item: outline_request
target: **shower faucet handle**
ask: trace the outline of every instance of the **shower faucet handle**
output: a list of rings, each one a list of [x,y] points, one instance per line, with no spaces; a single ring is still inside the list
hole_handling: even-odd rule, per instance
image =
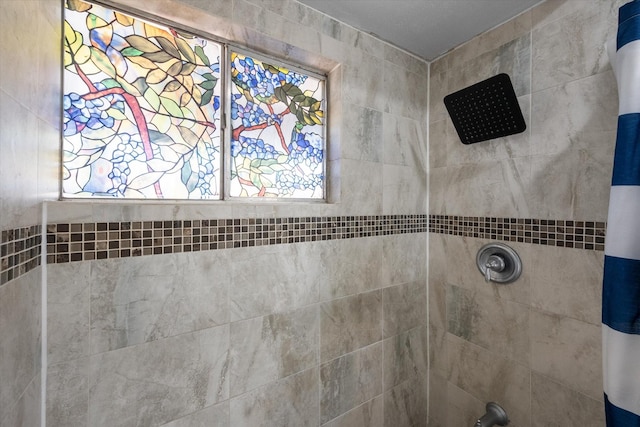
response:
[[[499,273],[505,269],[505,263],[504,259],[500,256],[495,254],[489,256],[485,265],[485,281],[490,283],[491,279],[491,272],[494,271]]]
[[[476,257],[476,264],[486,281],[501,284],[511,283],[519,277],[522,271],[522,263],[520,258],[514,250],[505,244],[496,242],[489,243],[480,248]]]

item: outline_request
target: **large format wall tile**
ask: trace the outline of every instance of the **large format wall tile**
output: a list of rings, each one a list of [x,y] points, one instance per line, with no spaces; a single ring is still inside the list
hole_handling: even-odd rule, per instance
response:
[[[530,369],[512,360],[505,358],[500,354],[477,346],[450,334],[447,340],[450,361],[448,378],[450,383],[472,395],[477,399],[484,402],[493,401],[500,402],[516,425],[527,425],[530,414]]]
[[[383,347],[381,343],[377,343],[333,360],[320,366],[321,394],[320,404],[321,416],[321,423],[327,422],[382,393],[382,366],[383,362],[382,357]]]
[[[381,395],[359,406],[323,425],[323,427],[383,427],[383,401]]]
[[[604,256],[603,252],[576,250],[550,247],[543,250],[532,251],[533,256],[529,264],[532,272],[532,279],[536,285],[531,288],[532,296],[531,306],[539,310],[545,311],[572,318],[597,325],[601,324],[601,311],[602,283]]]
[[[428,341],[427,328],[423,326],[418,327],[384,340],[384,387],[385,391],[395,386],[412,379],[419,378],[427,378],[428,372]]]
[[[384,397],[384,427],[427,427],[427,387],[426,382],[421,378],[415,378],[404,382],[385,392]]]
[[[377,291],[370,292],[347,297],[321,304],[320,323],[320,352],[321,362],[325,362],[360,348],[380,341],[382,337],[382,291]]]
[[[49,365],[47,371],[47,384],[46,421],[48,426],[87,426],[89,405],[89,357],[84,357],[65,362]]]
[[[427,240],[425,234],[417,234],[402,234],[390,236],[386,236],[382,239],[383,245],[382,271],[381,272],[382,279],[386,286],[397,285],[415,281],[425,281],[426,277],[427,261],[424,255],[426,252]]]
[[[345,296],[379,289],[387,285],[381,276],[382,266],[381,260],[383,256],[383,245],[380,239],[374,238],[365,238],[363,239],[349,239],[318,243],[314,251],[323,261],[324,272],[320,274],[323,278],[320,288],[320,300],[325,301]]]
[[[89,371],[89,408],[88,425],[93,426],[115,425],[120,426],[161,424],[224,400],[229,397],[228,367],[229,328],[222,326],[99,354],[91,357]]]
[[[216,405],[213,405],[201,410],[163,425],[163,427],[230,427],[229,401],[224,402]]]
[[[10,408],[3,409],[3,413],[0,417],[0,427],[29,426],[37,426],[41,425],[41,379],[39,371],[25,389],[17,403]]]
[[[91,264],[91,340],[92,354],[151,341],[183,333],[223,324],[228,322],[227,288],[229,284],[231,272],[225,268],[225,257],[217,254],[207,257],[201,253],[187,257],[182,254],[98,261]]]
[[[268,316],[232,323],[230,327],[230,358],[229,379],[231,397],[267,383],[313,367],[319,363],[318,358],[319,326],[318,306],[314,305],[290,313],[274,314]]]
[[[533,32],[532,38],[533,52],[532,71],[533,89],[537,91],[602,72],[610,67],[604,42],[615,35],[616,27],[612,24],[614,12],[617,16],[617,9],[613,8],[604,11],[602,7],[594,7],[594,3],[605,4],[599,0],[595,2],[583,3],[575,11],[544,25],[538,24]]]
[[[529,335],[525,332],[529,330],[529,308],[521,304],[470,291],[456,286],[449,286],[447,292],[447,302],[448,332],[461,338],[521,363],[525,364],[529,361],[530,353]]]
[[[48,363],[53,364],[90,355],[90,303],[91,265],[87,263],[76,263],[71,265],[53,265],[47,266],[47,275],[48,279],[47,290],[47,303]]]
[[[531,315],[531,336],[532,354],[531,369],[552,379],[574,390],[596,399],[601,399],[603,390],[602,370],[601,329],[600,325],[595,325],[549,313],[533,311]]]
[[[40,362],[41,328],[41,299],[40,268],[0,287],[0,344],[0,390],[0,408],[10,409],[16,405],[29,385],[39,373]],[[6,415],[3,410],[0,420]]]
[[[319,425],[319,398],[318,369],[314,368],[288,377],[261,387],[232,399],[230,403],[230,425],[236,427],[269,427],[274,425],[308,427]]]
[[[423,281],[418,281],[400,285],[389,287],[383,289],[383,336],[386,338],[426,324],[427,320],[427,311],[426,288]]]
[[[555,87],[532,93],[531,134],[532,154],[554,156],[561,160],[568,150],[588,149],[593,150],[600,148],[604,145],[612,147],[614,142],[612,138],[617,125],[617,88],[613,72],[611,70]]]
[[[345,148],[342,153],[344,158],[374,162],[382,162],[383,143],[382,145],[383,113],[354,105],[346,109],[343,120],[350,125],[344,127],[344,132],[342,136],[345,140],[343,145]]]
[[[283,312],[317,302],[320,284],[324,280],[321,272],[324,268],[324,261],[310,256],[313,252],[309,245],[301,244],[281,245],[265,248],[254,248],[243,252],[242,256],[230,259],[233,275],[229,292],[231,320],[237,320],[279,312]],[[227,273],[229,269],[221,269]]]
[[[546,377],[533,372],[532,377],[532,427],[547,427],[561,424],[564,427],[600,427],[605,425],[604,405],[602,401],[593,399],[583,394],[570,389]]]

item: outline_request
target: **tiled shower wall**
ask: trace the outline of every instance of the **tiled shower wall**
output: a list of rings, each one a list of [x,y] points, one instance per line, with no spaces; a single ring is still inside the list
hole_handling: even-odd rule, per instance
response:
[[[37,426],[40,422],[42,316],[39,247],[42,201],[55,196],[57,190],[56,169],[59,112],[59,9],[59,1],[35,1],[3,0],[0,4],[0,120],[0,260],[1,267],[0,280],[0,426]]]
[[[46,287],[46,422],[48,426],[214,425],[219,426],[325,425],[329,426],[426,425],[427,318],[426,271],[426,129],[428,64],[291,0],[147,0],[121,0],[120,4],[263,51],[270,52],[328,73],[330,92],[329,203],[234,204],[230,203],[128,203],[52,202],[57,187],[58,113],[60,94],[59,53],[61,1],[2,1],[3,34],[15,37],[22,50],[7,51],[20,67],[3,74],[2,228],[8,238],[17,230],[40,225],[40,210],[43,205],[47,220],[41,228],[48,252],[47,263],[28,270],[14,264],[22,258],[5,256],[12,267],[0,289],[0,332],[1,354],[0,426],[37,425],[38,421],[20,417],[39,415],[40,279],[44,276]],[[20,161],[5,157],[5,119],[10,126],[14,150]],[[46,84],[31,86],[31,67],[36,67]],[[33,123],[24,121],[21,110],[34,110]],[[13,240],[5,246],[14,250],[23,246]],[[3,53],[11,47],[2,39]]]
[[[624,0],[550,0],[469,42],[431,64],[430,135],[430,215],[439,219],[439,228],[431,228],[429,248],[429,314],[431,373],[430,426],[471,426],[488,401],[497,401],[507,410],[513,426],[603,426],[604,422],[601,364],[600,300],[603,263],[602,247],[617,121],[617,87],[604,45],[617,28],[617,10]],[[466,146],[459,141],[441,100],[445,95],[501,72],[509,73],[528,127],[524,134]],[[518,282],[506,285],[486,284],[475,264],[476,251],[487,242],[504,239],[521,255],[524,271]]]

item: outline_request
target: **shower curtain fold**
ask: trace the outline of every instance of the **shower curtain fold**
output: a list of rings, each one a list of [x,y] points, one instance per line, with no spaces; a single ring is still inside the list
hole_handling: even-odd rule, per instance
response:
[[[607,427],[640,427],[640,0],[635,0],[620,7],[615,52],[610,53],[618,85],[619,101],[618,125],[608,217],[605,250],[602,309],[603,363],[604,395]]]

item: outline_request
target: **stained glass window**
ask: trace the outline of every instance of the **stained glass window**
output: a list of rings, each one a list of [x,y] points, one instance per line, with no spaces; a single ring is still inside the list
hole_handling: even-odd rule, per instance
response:
[[[221,46],[217,43],[154,24],[96,5],[77,0],[66,0],[64,31],[63,168],[63,197],[102,197],[189,199],[216,199],[220,197],[220,66]]]
[[[325,83],[322,77],[259,59],[252,54],[233,51],[228,55],[224,44],[189,34],[175,28],[151,23],[105,7],[80,0],[66,0],[64,30],[62,196],[66,198],[100,197],[142,199],[193,199],[254,198],[323,199],[324,195],[325,132],[324,123]],[[229,110],[228,129],[223,129],[223,105]],[[229,81],[226,91],[220,82]]]
[[[324,83],[322,79],[282,67],[278,67],[237,52],[231,52],[231,75],[232,79],[231,100],[231,172],[230,195],[236,197],[261,197],[324,198],[324,134],[323,119]]]

